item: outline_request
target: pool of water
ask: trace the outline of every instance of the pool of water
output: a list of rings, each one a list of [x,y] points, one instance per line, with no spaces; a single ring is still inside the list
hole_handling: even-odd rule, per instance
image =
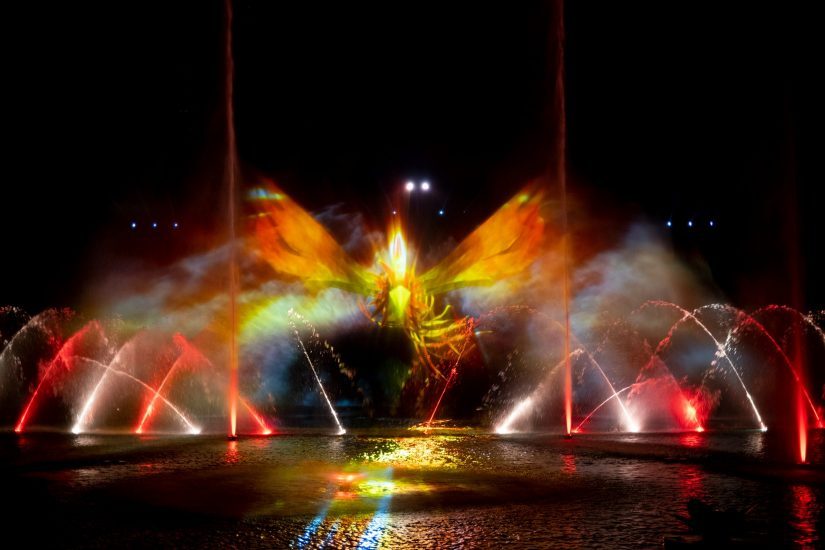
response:
[[[811,431],[808,465],[784,464],[771,460],[769,439],[762,432],[579,435],[571,441],[552,434],[517,434],[502,436],[474,430],[435,430],[431,433],[375,429],[338,436],[307,430],[229,442],[220,436],[157,437],[47,434],[0,435],[0,466],[5,471],[6,524],[20,530],[32,543],[51,542],[73,547],[152,546],[327,547],[443,548],[512,545],[519,547],[621,547],[662,546],[663,536],[687,532],[677,516],[685,514],[688,500],[696,497],[717,508],[747,511],[748,529],[767,545],[822,545],[824,484],[822,431]]]

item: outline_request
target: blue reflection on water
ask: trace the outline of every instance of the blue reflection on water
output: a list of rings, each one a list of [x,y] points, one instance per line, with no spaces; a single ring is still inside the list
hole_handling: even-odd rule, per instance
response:
[[[339,528],[341,523],[340,521],[336,521],[330,528],[330,530],[326,537],[322,543],[322,547],[326,548],[331,546],[334,536],[337,532]]]
[[[377,548],[389,523],[389,507],[392,496],[392,490],[380,498],[375,512],[370,522],[361,537],[358,547],[360,549],[368,549]],[[382,478],[387,481],[391,481],[393,477],[393,468],[389,467],[382,471]]]
[[[359,539],[358,548],[369,549],[378,547],[389,523],[389,507],[392,496],[393,467],[387,467],[367,482],[387,482],[390,490],[377,499],[369,489],[359,491],[359,497],[371,503],[376,502],[376,508],[374,513]],[[325,502],[317,514],[308,524],[302,533],[291,543],[289,547],[305,548],[318,542],[317,535],[324,536],[324,540],[320,542],[322,548],[333,544],[335,536],[341,528],[341,521],[335,521],[326,534],[318,533],[327,520],[331,509],[336,499],[333,497]],[[379,485],[380,490],[384,490],[384,486]]]
[[[310,543],[315,532],[317,531],[324,521],[327,515],[332,502],[331,501],[327,501],[316,516],[310,521],[303,533],[299,536],[295,542],[298,548],[304,548]]]
[[[380,499],[376,512],[365,530],[359,542],[358,549],[368,549],[377,548],[389,522],[389,505],[391,498],[391,494],[388,494]]]

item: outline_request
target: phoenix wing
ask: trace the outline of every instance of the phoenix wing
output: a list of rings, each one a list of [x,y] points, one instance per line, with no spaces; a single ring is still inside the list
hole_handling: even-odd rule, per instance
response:
[[[429,294],[436,295],[467,286],[486,286],[504,278],[518,274],[527,268],[538,256],[544,232],[545,223],[541,213],[543,193],[537,186],[528,186],[515,195],[469,235],[449,254],[435,266],[420,276],[419,280]]]
[[[316,290],[332,287],[338,288],[364,296],[369,295],[374,284],[375,275],[354,261],[318,221],[274,184],[269,183],[252,189],[247,196],[254,209],[252,221],[256,252],[276,272],[284,276],[301,280],[308,288]]]
[[[440,262],[418,278],[418,282],[429,297],[429,315],[422,316],[418,329],[410,333],[416,348],[426,364],[440,377],[446,379],[445,372],[456,367],[467,347],[474,325],[473,318],[455,318],[448,304],[439,315],[433,311],[432,297],[463,287],[490,285],[504,278],[514,276],[529,267],[539,254],[545,226],[541,213],[543,194],[538,187],[528,186],[500,207],[498,211],[477,228]]]

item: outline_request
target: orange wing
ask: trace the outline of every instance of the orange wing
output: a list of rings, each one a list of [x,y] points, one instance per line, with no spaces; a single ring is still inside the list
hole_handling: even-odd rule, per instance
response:
[[[538,256],[544,232],[544,220],[541,215],[543,192],[536,186],[528,186],[509,200],[495,213],[477,228],[437,265],[420,276],[419,280],[430,294],[439,294],[463,287],[489,285],[503,278],[518,274],[528,267]]]
[[[277,273],[302,280],[311,289],[335,287],[363,295],[370,295],[375,276],[352,259],[320,223],[275,185],[269,183],[254,188],[247,195],[255,211],[252,220],[256,251]]]

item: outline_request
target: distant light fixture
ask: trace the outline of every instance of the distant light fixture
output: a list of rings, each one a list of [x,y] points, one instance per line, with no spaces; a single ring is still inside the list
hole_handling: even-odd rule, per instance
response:
[[[179,226],[178,222],[174,222],[173,224],[173,228],[177,229]]]
[[[415,189],[415,185],[414,182],[410,181],[408,181],[405,186],[406,191],[411,192]]]
[[[669,220],[666,222],[666,226],[668,227],[672,227],[672,222],[673,221]]]
[[[423,181],[421,184],[421,190],[424,191],[429,191],[430,189],[430,185],[428,181]]]
[[[132,229],[136,229],[137,225],[137,223],[133,221],[132,223],[131,221],[131,225],[130,223]]]
[[[153,222],[152,225],[153,228],[157,228],[158,225],[157,222]]]
[[[443,209],[442,209],[438,211],[438,214],[441,216],[443,216],[445,212],[444,211]]]
[[[396,215],[397,213],[396,209],[395,211],[394,209],[392,212],[393,215]]]
[[[709,221],[709,226],[712,227],[716,226],[715,225],[714,221],[712,220]]]
[[[693,227],[693,223],[692,220],[687,222],[688,227]]]

